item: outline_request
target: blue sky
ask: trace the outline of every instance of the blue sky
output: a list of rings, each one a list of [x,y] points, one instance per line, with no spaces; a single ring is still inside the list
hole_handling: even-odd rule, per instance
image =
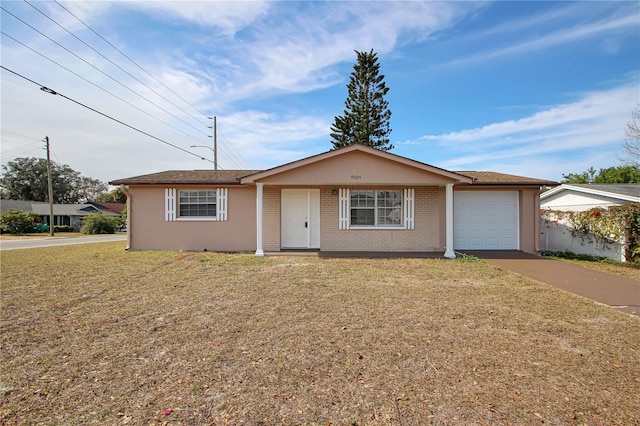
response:
[[[86,175],[105,181],[164,170],[212,168],[210,149],[190,145],[212,145],[209,115],[218,117],[218,165],[224,169],[265,169],[331,149],[329,134],[334,117],[343,113],[347,85],[356,56],[354,50],[376,50],[387,85],[394,153],[453,171],[488,170],[559,181],[564,174],[620,165],[624,129],[640,99],[640,3],[634,1],[578,2],[419,2],[340,2],[94,1],[90,2],[2,1],[1,66],[182,149],[178,149],[108,119],[68,99],[42,92],[39,86],[5,70],[1,70],[1,164],[20,156],[44,157],[41,139],[50,136],[54,159]],[[105,39],[129,57],[133,63],[107,43]]]

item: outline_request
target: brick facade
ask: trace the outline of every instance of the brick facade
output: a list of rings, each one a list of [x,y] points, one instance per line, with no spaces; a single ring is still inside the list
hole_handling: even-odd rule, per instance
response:
[[[339,201],[337,195],[333,195],[333,191],[336,187],[320,187],[320,243],[321,251],[413,251],[444,251],[440,244],[440,233],[444,218],[441,218],[441,200],[438,187],[415,187],[415,229],[410,230],[400,229],[358,229],[340,230],[338,214]],[[279,251],[281,247],[281,228],[280,222],[281,196],[281,186],[265,186],[263,193],[263,243],[265,251]],[[374,189],[401,190],[405,187],[387,187],[353,186],[348,189],[361,190]]]

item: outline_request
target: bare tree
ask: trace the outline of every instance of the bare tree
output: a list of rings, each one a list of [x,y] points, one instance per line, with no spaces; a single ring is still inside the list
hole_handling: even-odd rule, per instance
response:
[[[625,140],[623,146],[626,156],[621,160],[624,164],[636,166],[640,166],[640,105],[639,103],[632,112],[632,119],[627,124],[625,132]]]

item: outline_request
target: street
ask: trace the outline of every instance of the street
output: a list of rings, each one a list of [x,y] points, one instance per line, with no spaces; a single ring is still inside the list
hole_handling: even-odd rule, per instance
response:
[[[0,241],[0,250],[10,250],[34,248],[58,246],[65,245],[82,244],[103,242],[122,241],[126,241],[128,235],[124,234],[107,234],[105,235],[90,235],[78,237],[62,237],[64,236],[47,237],[35,239],[28,239],[6,240]]]

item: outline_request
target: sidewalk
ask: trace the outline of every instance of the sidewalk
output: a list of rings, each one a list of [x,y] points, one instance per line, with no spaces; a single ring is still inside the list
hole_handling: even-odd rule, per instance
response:
[[[475,256],[497,266],[554,286],[561,289],[593,300],[610,306],[616,309],[636,315],[640,315],[640,281],[633,280],[559,261],[520,252],[484,251],[470,251],[465,253]]]

